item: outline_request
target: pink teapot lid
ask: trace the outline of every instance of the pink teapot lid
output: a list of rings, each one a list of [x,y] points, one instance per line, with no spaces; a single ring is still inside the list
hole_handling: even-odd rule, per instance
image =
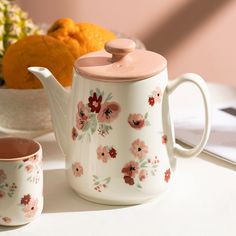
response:
[[[141,80],[148,78],[160,72],[166,68],[167,62],[165,58],[159,54],[149,51],[139,49],[135,49],[136,46],[134,41],[129,39],[117,39],[109,41],[105,45],[105,50],[89,53],[81,57],[75,61],[74,67],[77,72],[78,73],[85,77],[96,80],[114,82],[132,81]]]

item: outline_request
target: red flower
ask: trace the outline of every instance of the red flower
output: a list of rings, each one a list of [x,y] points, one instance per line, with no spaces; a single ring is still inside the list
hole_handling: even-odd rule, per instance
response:
[[[126,174],[125,175],[125,176],[136,177],[134,176],[138,173],[139,167],[139,166],[138,162],[132,161],[131,161],[125,165],[122,169],[122,173]]]
[[[72,139],[75,140],[77,138],[78,134],[78,133],[75,127],[73,127],[72,132]]]
[[[21,198],[21,204],[26,205],[30,202],[31,198],[30,194],[27,194],[26,196],[25,194],[23,198]]]
[[[170,168],[166,170],[165,173],[165,181],[168,183],[169,180],[171,175],[171,171]]]
[[[111,158],[116,158],[117,153],[116,149],[112,148],[109,152]]]
[[[154,97],[149,97],[148,101],[149,103],[149,105],[153,106],[155,104],[155,100]]]
[[[168,136],[164,135],[162,137],[162,144],[166,144],[167,142],[167,137]]]
[[[125,183],[129,184],[130,185],[134,185],[134,179],[129,176],[124,176]]]
[[[101,94],[98,98],[97,95],[94,91],[93,96],[90,96],[88,99],[89,102],[88,105],[90,108],[91,112],[94,112],[99,113],[99,112],[101,108],[102,97]]]

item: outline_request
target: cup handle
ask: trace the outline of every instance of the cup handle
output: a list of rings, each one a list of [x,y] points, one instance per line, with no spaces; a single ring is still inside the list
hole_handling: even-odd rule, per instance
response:
[[[192,148],[188,149],[185,148],[175,142],[175,138],[173,138],[173,152],[175,156],[186,157],[190,157],[197,156],[203,149],[206,144],[209,137],[210,131],[210,118],[209,99],[209,95],[207,86],[205,82],[199,75],[192,73],[186,73],[181,76],[176,78],[175,80],[169,81],[169,82],[166,89],[167,97],[172,94],[172,93],[177,87],[183,83],[188,82],[190,82],[196,85],[199,89],[203,98],[204,105],[205,119],[205,125],[203,133],[201,140],[199,144]]]

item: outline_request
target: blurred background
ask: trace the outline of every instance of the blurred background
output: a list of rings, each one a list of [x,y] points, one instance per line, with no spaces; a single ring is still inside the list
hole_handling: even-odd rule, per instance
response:
[[[173,78],[185,72],[193,72],[198,73],[203,76],[205,80],[228,84],[236,86],[236,15],[236,1],[230,0],[207,0],[203,1],[195,0],[178,0],[172,1],[150,0],[143,1],[131,0],[128,1],[124,0],[115,1],[101,0],[97,1],[89,0],[36,0],[32,1],[26,0],[17,0],[16,2],[26,11],[27,11],[35,23],[45,23],[50,25],[57,19],[63,17],[69,17],[78,22],[89,22],[97,24],[114,31],[121,32],[133,37],[140,39],[145,45],[147,49],[160,53],[167,58],[170,78]]]

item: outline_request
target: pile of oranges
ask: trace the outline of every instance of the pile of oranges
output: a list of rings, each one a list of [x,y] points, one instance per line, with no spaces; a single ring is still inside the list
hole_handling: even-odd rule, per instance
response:
[[[56,21],[49,29],[47,35],[41,35],[27,36],[24,38],[19,40],[8,48],[3,58],[3,74],[6,85],[8,88],[21,89],[32,89],[41,88],[42,86],[37,78],[27,70],[28,67],[33,66],[42,66],[48,68],[55,76],[60,83],[64,86],[70,86],[71,84],[73,63],[79,57],[89,52],[100,50],[104,48],[104,44],[109,40],[114,39],[116,36],[111,32],[97,25],[89,23],[77,23],[67,17]]]

